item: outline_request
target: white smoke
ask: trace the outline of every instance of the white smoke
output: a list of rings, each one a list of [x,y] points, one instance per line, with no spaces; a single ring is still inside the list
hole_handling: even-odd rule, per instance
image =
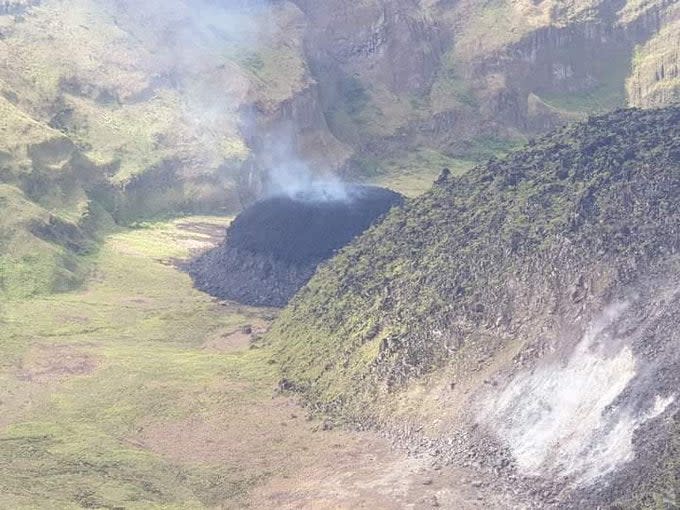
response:
[[[489,397],[478,420],[490,427],[509,447],[521,472],[528,475],[541,476],[560,475],[574,478],[580,484],[589,484],[634,458],[633,437],[636,430],[646,422],[662,414],[674,401],[676,397],[659,395],[646,404],[647,411],[638,412],[617,404],[618,399],[636,375],[638,362],[630,347],[612,333],[611,327],[629,307],[628,303],[618,303],[605,309],[600,316],[593,320],[589,329],[567,359],[545,364],[534,371],[517,374],[502,392]]]
[[[264,192],[264,196],[285,196],[301,201],[315,202],[326,201],[347,201],[352,198],[352,194],[346,184],[330,171],[312,171],[308,163],[299,158],[294,152],[291,132],[279,130],[266,144],[262,151],[261,157],[268,170],[268,174]]]
[[[351,195],[346,186],[341,180],[334,176],[320,177],[312,173],[306,164],[300,161],[288,161],[284,165],[272,168],[268,184],[267,196],[284,195],[297,200],[317,202],[324,201],[347,201],[351,199]]]
[[[311,168],[308,162],[303,159],[297,150],[295,127],[290,124],[263,125],[252,118],[252,114],[242,109],[239,112],[242,131],[250,138],[260,141],[255,148],[255,158],[265,175],[263,194],[265,197],[284,195],[301,201],[346,201],[351,198],[349,189],[337,176],[327,169]],[[237,48],[242,55],[257,55],[262,48],[272,44],[272,40],[276,38],[277,27],[272,18],[272,3],[265,1],[224,0],[216,5],[205,0],[194,12],[195,24],[206,24],[213,29],[217,27],[229,46]],[[224,90],[223,96],[229,98],[233,105],[244,101],[243,93],[238,97],[233,97],[234,91]],[[212,90],[198,96],[202,99],[213,96]]]
[[[343,183],[329,171],[311,167],[297,151],[295,129],[258,121],[251,107],[267,80],[277,80],[274,76],[260,77],[258,68],[265,64],[260,57],[275,50],[288,36],[282,32],[286,27],[278,25],[276,17],[280,4],[263,0],[150,0],[142,2],[130,0],[98,0],[104,3],[110,2],[119,22],[126,30],[137,31],[134,35],[152,49],[153,61],[147,65],[170,76],[171,85],[181,91],[181,103],[178,107],[185,126],[189,126],[189,135],[206,147],[206,152],[220,153],[218,145],[230,136],[232,140],[240,133],[250,143],[257,169],[265,174],[264,196],[284,195],[307,200],[348,200],[349,194]],[[146,25],[164,28],[139,34],[139,27]]]

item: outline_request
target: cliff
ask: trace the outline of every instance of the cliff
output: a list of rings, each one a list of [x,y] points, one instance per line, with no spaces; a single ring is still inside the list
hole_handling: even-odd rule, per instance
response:
[[[3,111],[3,147],[0,181],[7,195],[2,215],[12,224],[0,233],[2,264],[0,291],[5,296],[62,289],[76,282],[82,249],[62,245],[60,224],[93,242],[92,234],[83,230],[88,211],[97,210],[100,216],[126,224],[145,218],[182,212],[237,211],[255,195],[268,163],[269,139],[282,139],[298,157],[336,169],[350,152],[329,132],[317,99],[317,87],[307,67],[301,41],[306,22],[300,10],[290,3],[215,4],[208,2],[124,2],[101,0],[78,0],[65,6],[62,2],[47,0],[40,2],[9,2],[0,13],[0,89]],[[12,281],[31,281],[18,289]],[[7,217],[19,208],[22,213]]]
[[[361,171],[393,172],[384,161],[387,155],[426,147],[457,158],[480,159],[509,144],[519,144],[534,135],[595,112],[602,112],[627,105],[658,106],[672,103],[675,97],[674,68],[678,45],[673,24],[677,22],[677,6],[673,1],[623,2],[609,0],[564,2],[498,1],[422,2],[411,1],[389,2],[373,0],[348,8],[341,2],[297,2],[310,20],[310,30],[306,31],[307,53],[316,79],[321,83],[321,99],[332,130],[338,137],[356,149],[355,161]]]

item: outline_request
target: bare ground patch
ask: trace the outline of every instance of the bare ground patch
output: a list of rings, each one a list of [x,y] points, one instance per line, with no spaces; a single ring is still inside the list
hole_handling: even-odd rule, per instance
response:
[[[353,432],[339,429],[324,430],[319,422],[306,420],[302,409],[288,398],[276,397],[270,401],[257,403],[220,416],[206,417],[194,416],[181,420],[144,424],[137,436],[129,439],[130,444],[149,450],[178,464],[231,466],[244,472],[269,473],[264,482],[250,491],[249,508],[303,510],[357,509],[388,510],[439,508],[462,510],[508,508],[507,502],[484,490],[471,472],[458,468],[434,466],[430,457],[410,457],[401,451],[393,449],[389,441],[369,432]]]
[[[264,321],[258,321],[256,324],[239,328],[235,330],[219,331],[207,338],[203,345],[203,349],[220,352],[236,352],[248,349],[254,339],[267,332],[268,324]]]
[[[93,356],[71,345],[40,345],[32,348],[26,355],[16,373],[17,379],[27,382],[44,383],[58,382],[76,376],[82,376],[90,374],[98,367],[98,360]]]
[[[66,345],[37,345],[30,349],[19,364],[8,372],[0,374],[0,429],[18,420],[28,412],[46,403],[59,384],[72,377],[85,376],[94,372],[98,365],[98,361],[95,357],[72,346]]]
[[[313,432],[314,424],[305,420],[300,409],[288,399],[281,397],[240,405],[217,415],[206,416],[196,415],[180,420],[141,424],[139,436],[132,441],[158,454],[177,462],[214,464],[219,463],[233,463],[246,468],[274,467],[281,462],[289,462],[288,457],[302,453],[311,448],[322,439],[322,435]]]
[[[505,508],[513,508],[496,495],[487,492],[471,474],[461,468],[433,466],[429,458],[411,457],[391,448],[387,441],[370,433],[352,434],[352,440],[318,451],[309,464],[290,477],[276,477],[253,491],[251,502],[253,508],[291,510],[330,510],[347,509],[394,510],[440,508],[460,510],[483,510]]]
[[[220,244],[225,239],[227,223],[223,224],[217,224],[208,222],[196,221],[186,221],[177,224],[177,228],[183,233],[174,236],[175,241],[189,251],[192,257],[200,254]],[[181,264],[185,262],[182,260],[177,260],[173,262]]]

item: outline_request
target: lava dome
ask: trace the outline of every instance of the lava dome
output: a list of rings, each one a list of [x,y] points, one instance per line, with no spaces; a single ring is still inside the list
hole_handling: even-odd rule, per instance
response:
[[[191,262],[189,270],[197,288],[217,297],[255,306],[281,307],[286,305],[296,292],[310,280],[318,265],[367,229],[394,206],[402,203],[403,196],[384,188],[354,185],[349,187],[343,199],[314,195],[275,196],[261,200],[242,212],[232,223],[222,244]]]

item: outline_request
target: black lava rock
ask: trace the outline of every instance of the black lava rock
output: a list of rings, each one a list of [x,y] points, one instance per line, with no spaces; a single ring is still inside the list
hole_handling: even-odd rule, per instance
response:
[[[394,206],[403,202],[403,196],[383,188],[367,186],[350,186],[347,191],[347,199],[321,199],[317,196],[276,196],[259,201],[241,213],[230,226],[224,243],[194,260],[188,267],[197,288],[217,297],[237,301],[246,305],[284,307],[292,297],[313,275],[317,266],[368,228]]]

